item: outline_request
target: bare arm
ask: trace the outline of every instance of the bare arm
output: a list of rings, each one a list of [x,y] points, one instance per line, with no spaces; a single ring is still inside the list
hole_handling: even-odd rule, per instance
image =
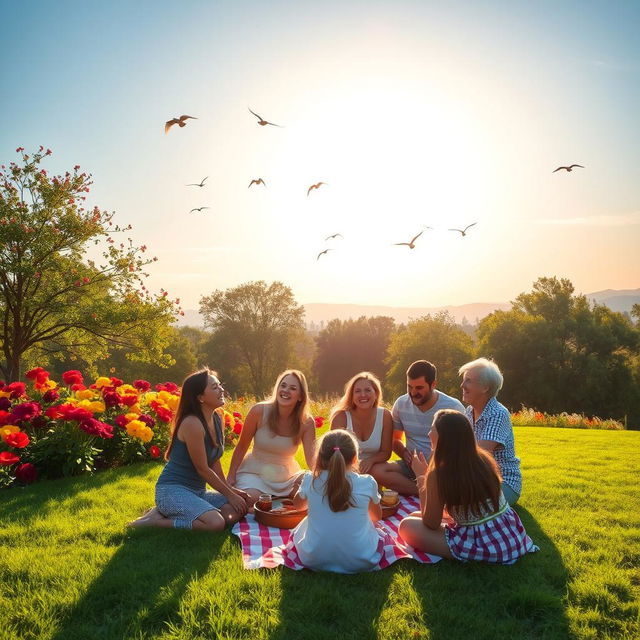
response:
[[[238,468],[242,462],[255,435],[259,423],[262,417],[262,405],[257,405],[253,406],[247,415],[243,425],[239,440],[233,452],[227,476],[228,482],[233,485],[236,483],[236,473]]]
[[[346,415],[345,411],[340,411],[336,413],[331,421],[330,430],[338,429],[346,429]]]
[[[315,448],[315,421],[311,417],[301,428],[301,438],[306,464],[309,469],[313,469],[315,465],[315,457],[316,453]]]
[[[302,497],[299,493],[299,486],[293,497],[293,504],[294,508],[300,510],[306,508],[308,502],[306,498]]]
[[[478,446],[484,450],[492,454],[497,448],[502,446],[501,443],[495,441],[489,440],[482,440],[478,442]]]
[[[404,431],[400,430],[393,430],[393,439],[392,448],[394,453],[395,453],[409,465],[411,464],[411,460],[412,452],[408,450],[403,441],[404,435]]]
[[[205,429],[199,419],[189,415],[180,425],[179,437],[185,444],[192,463],[197,472],[212,488],[226,496],[234,510],[243,515],[247,509],[244,497],[237,494],[233,487],[229,485],[224,476],[219,460],[210,467],[208,465],[205,446]]]
[[[441,524],[444,506],[439,496],[435,470],[431,469],[426,475],[421,477],[418,482],[422,516],[422,522],[428,529],[435,530],[439,530]]]

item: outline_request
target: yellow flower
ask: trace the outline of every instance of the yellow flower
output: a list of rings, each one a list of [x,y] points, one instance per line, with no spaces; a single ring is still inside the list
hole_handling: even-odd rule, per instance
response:
[[[126,414],[125,413],[125,418],[128,422],[137,420],[139,414],[134,412],[130,412]]]
[[[97,388],[101,388],[107,386],[112,386],[112,384],[111,379],[107,377],[101,376],[96,379],[95,384]]]
[[[94,391],[90,389],[86,389],[82,390],[79,390],[75,392],[75,397],[79,400],[83,400],[92,399],[94,396]]]
[[[92,412],[95,413],[101,413],[105,411],[105,406],[104,402],[96,400],[97,401],[92,401],[87,408]]]
[[[7,436],[13,433],[17,433],[20,432],[20,428],[18,426],[12,425],[6,425],[0,428],[0,439],[4,440],[5,436]]]
[[[142,428],[147,426],[141,421],[134,419],[127,423],[126,430],[129,435],[133,437],[138,437],[138,434]]]
[[[11,392],[0,391],[0,397],[4,398],[8,398],[11,396]]]
[[[148,443],[153,437],[153,433],[152,429],[145,425],[143,429],[140,429],[137,435],[144,443]]]
[[[142,410],[139,404],[140,403],[136,403],[130,407],[129,408],[129,413],[130,413],[136,416],[136,417],[142,413]]]
[[[169,399],[166,402],[166,403],[172,411],[176,411],[177,408],[179,403],[179,396],[171,394]]]
[[[129,384],[124,384],[120,386],[115,390],[121,395],[138,395],[138,391],[136,388]]]

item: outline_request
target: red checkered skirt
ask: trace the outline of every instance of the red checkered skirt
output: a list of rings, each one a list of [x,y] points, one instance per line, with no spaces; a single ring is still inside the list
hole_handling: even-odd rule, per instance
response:
[[[508,508],[505,512],[488,521],[475,525],[449,524],[445,525],[445,537],[450,551],[453,557],[463,562],[472,560],[503,564],[512,564],[519,558],[527,553],[538,551],[539,549],[528,536],[518,515],[512,508]]]

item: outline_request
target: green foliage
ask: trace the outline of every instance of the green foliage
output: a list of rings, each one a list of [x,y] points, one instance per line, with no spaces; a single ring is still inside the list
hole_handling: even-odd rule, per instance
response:
[[[224,291],[218,290],[200,299],[200,311],[204,317],[206,324],[214,330],[215,338],[213,346],[217,348],[218,356],[213,367],[232,375],[259,397],[267,392],[274,384],[277,374],[284,369],[297,365],[295,343],[304,336],[303,314],[305,309],[296,303],[291,289],[279,282],[274,282],[269,285],[263,280],[244,284]]]
[[[317,349],[314,364],[314,373],[316,378],[318,393],[341,393],[348,379],[360,371],[370,371],[383,380],[386,372],[385,356],[395,325],[393,318],[384,316],[370,317],[363,316],[355,320],[350,319],[345,321],[337,319],[331,320],[319,334],[316,340]]]
[[[9,169],[0,171],[0,342],[4,359],[0,364],[0,369],[7,379],[19,379],[22,356],[30,351],[32,357],[65,353],[92,362],[105,357],[112,346],[129,349],[131,359],[163,361],[162,347],[166,340],[166,329],[174,314],[174,302],[167,299],[166,294],[151,296],[142,283],[143,268],[153,260],[144,256],[145,246],[137,247],[129,240],[117,244],[114,236],[129,229],[114,224],[114,215],[95,208],[89,212],[81,206],[92,183],[89,174],[79,172],[79,166],[61,176],[49,177],[40,164],[51,152],[41,148],[32,156],[20,149],[22,164],[11,162]],[[86,257],[90,248],[94,252],[102,252],[99,263]]]
[[[430,315],[411,321],[405,326],[400,327],[391,338],[386,361],[388,365],[387,384],[388,393],[396,396],[406,392],[406,370],[412,362],[422,359],[429,360],[437,367],[438,375],[437,387],[445,393],[457,397],[460,383],[457,372],[459,367],[473,358],[474,349],[472,340],[467,333],[457,326],[449,313],[441,312],[434,315]]]
[[[551,412],[568,411],[598,415],[629,416],[632,422],[640,417],[635,413],[640,397],[632,365],[638,351],[640,332],[622,315],[600,305],[590,306],[585,297],[573,295],[573,286],[567,279],[541,278],[534,284],[532,292],[519,294],[511,311],[497,311],[484,319],[478,328],[479,352],[483,355],[495,359],[504,373],[505,381],[500,396],[501,401],[512,408],[524,405]]]
[[[516,427],[516,446],[523,463],[524,493],[517,508],[527,530],[542,550],[508,566],[442,561],[430,567],[404,559],[381,571],[350,576],[283,569],[243,571],[238,540],[227,531],[216,534],[169,530],[126,531],[123,525],[152,504],[154,486],[161,465],[134,465],[89,477],[58,480],[4,493],[0,506],[0,599],[0,638],[31,640],[226,638],[324,640],[329,635],[338,638],[394,640],[439,638],[581,640],[637,638],[640,634],[640,493],[636,479],[640,471],[640,433],[589,431]],[[231,452],[226,452],[222,466],[227,468]]]

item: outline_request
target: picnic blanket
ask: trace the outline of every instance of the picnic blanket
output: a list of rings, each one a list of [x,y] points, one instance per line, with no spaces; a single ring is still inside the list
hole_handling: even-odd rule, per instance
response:
[[[298,556],[292,541],[292,530],[270,527],[257,523],[252,513],[248,515],[235,524],[231,531],[240,538],[244,569],[273,568],[282,565],[294,570],[299,570],[304,568]],[[425,564],[434,563],[440,560],[439,556],[427,554],[408,545],[398,536],[398,528],[402,519],[419,508],[418,498],[401,496],[398,510],[395,515],[380,521],[375,525],[385,533],[384,538],[380,540],[378,549],[382,551],[381,558],[376,570],[383,569],[401,558],[411,558]]]

